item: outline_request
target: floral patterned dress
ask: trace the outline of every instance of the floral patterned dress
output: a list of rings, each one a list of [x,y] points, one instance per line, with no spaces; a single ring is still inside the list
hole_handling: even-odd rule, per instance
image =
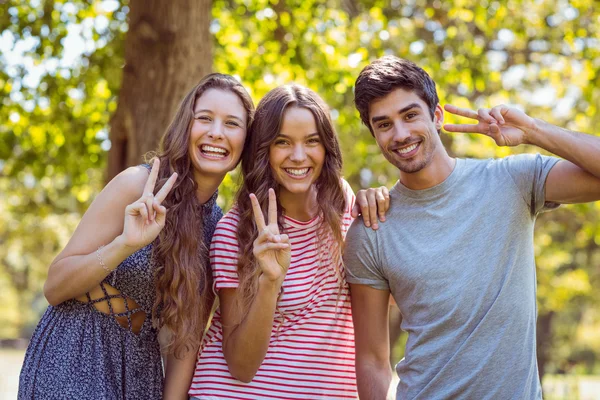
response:
[[[121,295],[107,297],[125,297],[133,300],[139,307],[122,313],[104,314],[94,307],[95,300],[85,303],[75,300],[68,300],[56,306],[49,306],[34,332],[27,350],[21,372],[18,399],[158,399],[162,398],[163,376],[160,350],[157,337],[158,331],[152,325],[151,313],[155,298],[154,272],[156,265],[152,257],[152,243],[125,259],[103,282],[119,290]],[[204,216],[204,241],[209,244],[217,222],[222,216],[222,211],[216,204],[217,192],[209,201],[202,205]],[[137,334],[131,330],[131,316],[141,311],[145,313],[144,323]],[[128,327],[121,326],[114,316],[127,317]]]

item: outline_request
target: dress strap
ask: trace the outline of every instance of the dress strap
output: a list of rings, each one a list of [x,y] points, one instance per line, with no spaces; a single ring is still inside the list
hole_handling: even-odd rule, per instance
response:
[[[131,316],[136,313],[144,310],[138,305],[132,309],[130,309],[126,296],[121,293],[115,294],[109,294],[103,282],[101,282],[100,286],[105,297],[95,299],[91,299],[90,292],[86,293],[89,301],[89,304],[94,305],[98,303],[105,302],[107,303],[109,310],[108,316],[116,317],[126,317],[129,330],[133,332]],[[114,311],[112,301],[110,301],[114,299],[120,299],[124,302],[125,312],[118,313]]]

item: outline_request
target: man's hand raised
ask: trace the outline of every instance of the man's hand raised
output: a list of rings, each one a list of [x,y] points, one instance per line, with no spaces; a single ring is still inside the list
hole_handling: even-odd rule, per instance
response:
[[[483,108],[476,111],[451,105],[445,105],[444,110],[452,114],[477,120],[478,124],[445,124],[444,129],[449,132],[458,132],[483,134],[492,138],[498,146],[516,146],[529,143],[527,139],[528,132],[534,128],[534,119],[529,116],[517,108],[501,105],[488,109]]]

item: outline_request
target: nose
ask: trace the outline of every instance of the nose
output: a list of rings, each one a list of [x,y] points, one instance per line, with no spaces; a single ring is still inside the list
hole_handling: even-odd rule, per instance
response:
[[[223,125],[220,121],[216,120],[215,120],[211,126],[209,131],[208,134],[209,138],[214,139],[221,139],[223,136]]]
[[[306,152],[303,145],[299,144],[295,146],[294,145],[292,152],[290,156],[290,160],[294,162],[301,162],[305,161],[306,157]]]
[[[401,123],[395,123],[393,129],[394,129],[393,138],[395,142],[401,143],[405,141],[411,137],[411,135],[410,131],[407,126]]]

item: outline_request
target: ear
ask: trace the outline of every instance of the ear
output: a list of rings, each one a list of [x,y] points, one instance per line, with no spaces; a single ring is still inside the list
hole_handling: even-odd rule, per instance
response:
[[[443,109],[439,103],[438,103],[434,111],[434,123],[438,131],[442,128],[444,120],[444,113]]]

